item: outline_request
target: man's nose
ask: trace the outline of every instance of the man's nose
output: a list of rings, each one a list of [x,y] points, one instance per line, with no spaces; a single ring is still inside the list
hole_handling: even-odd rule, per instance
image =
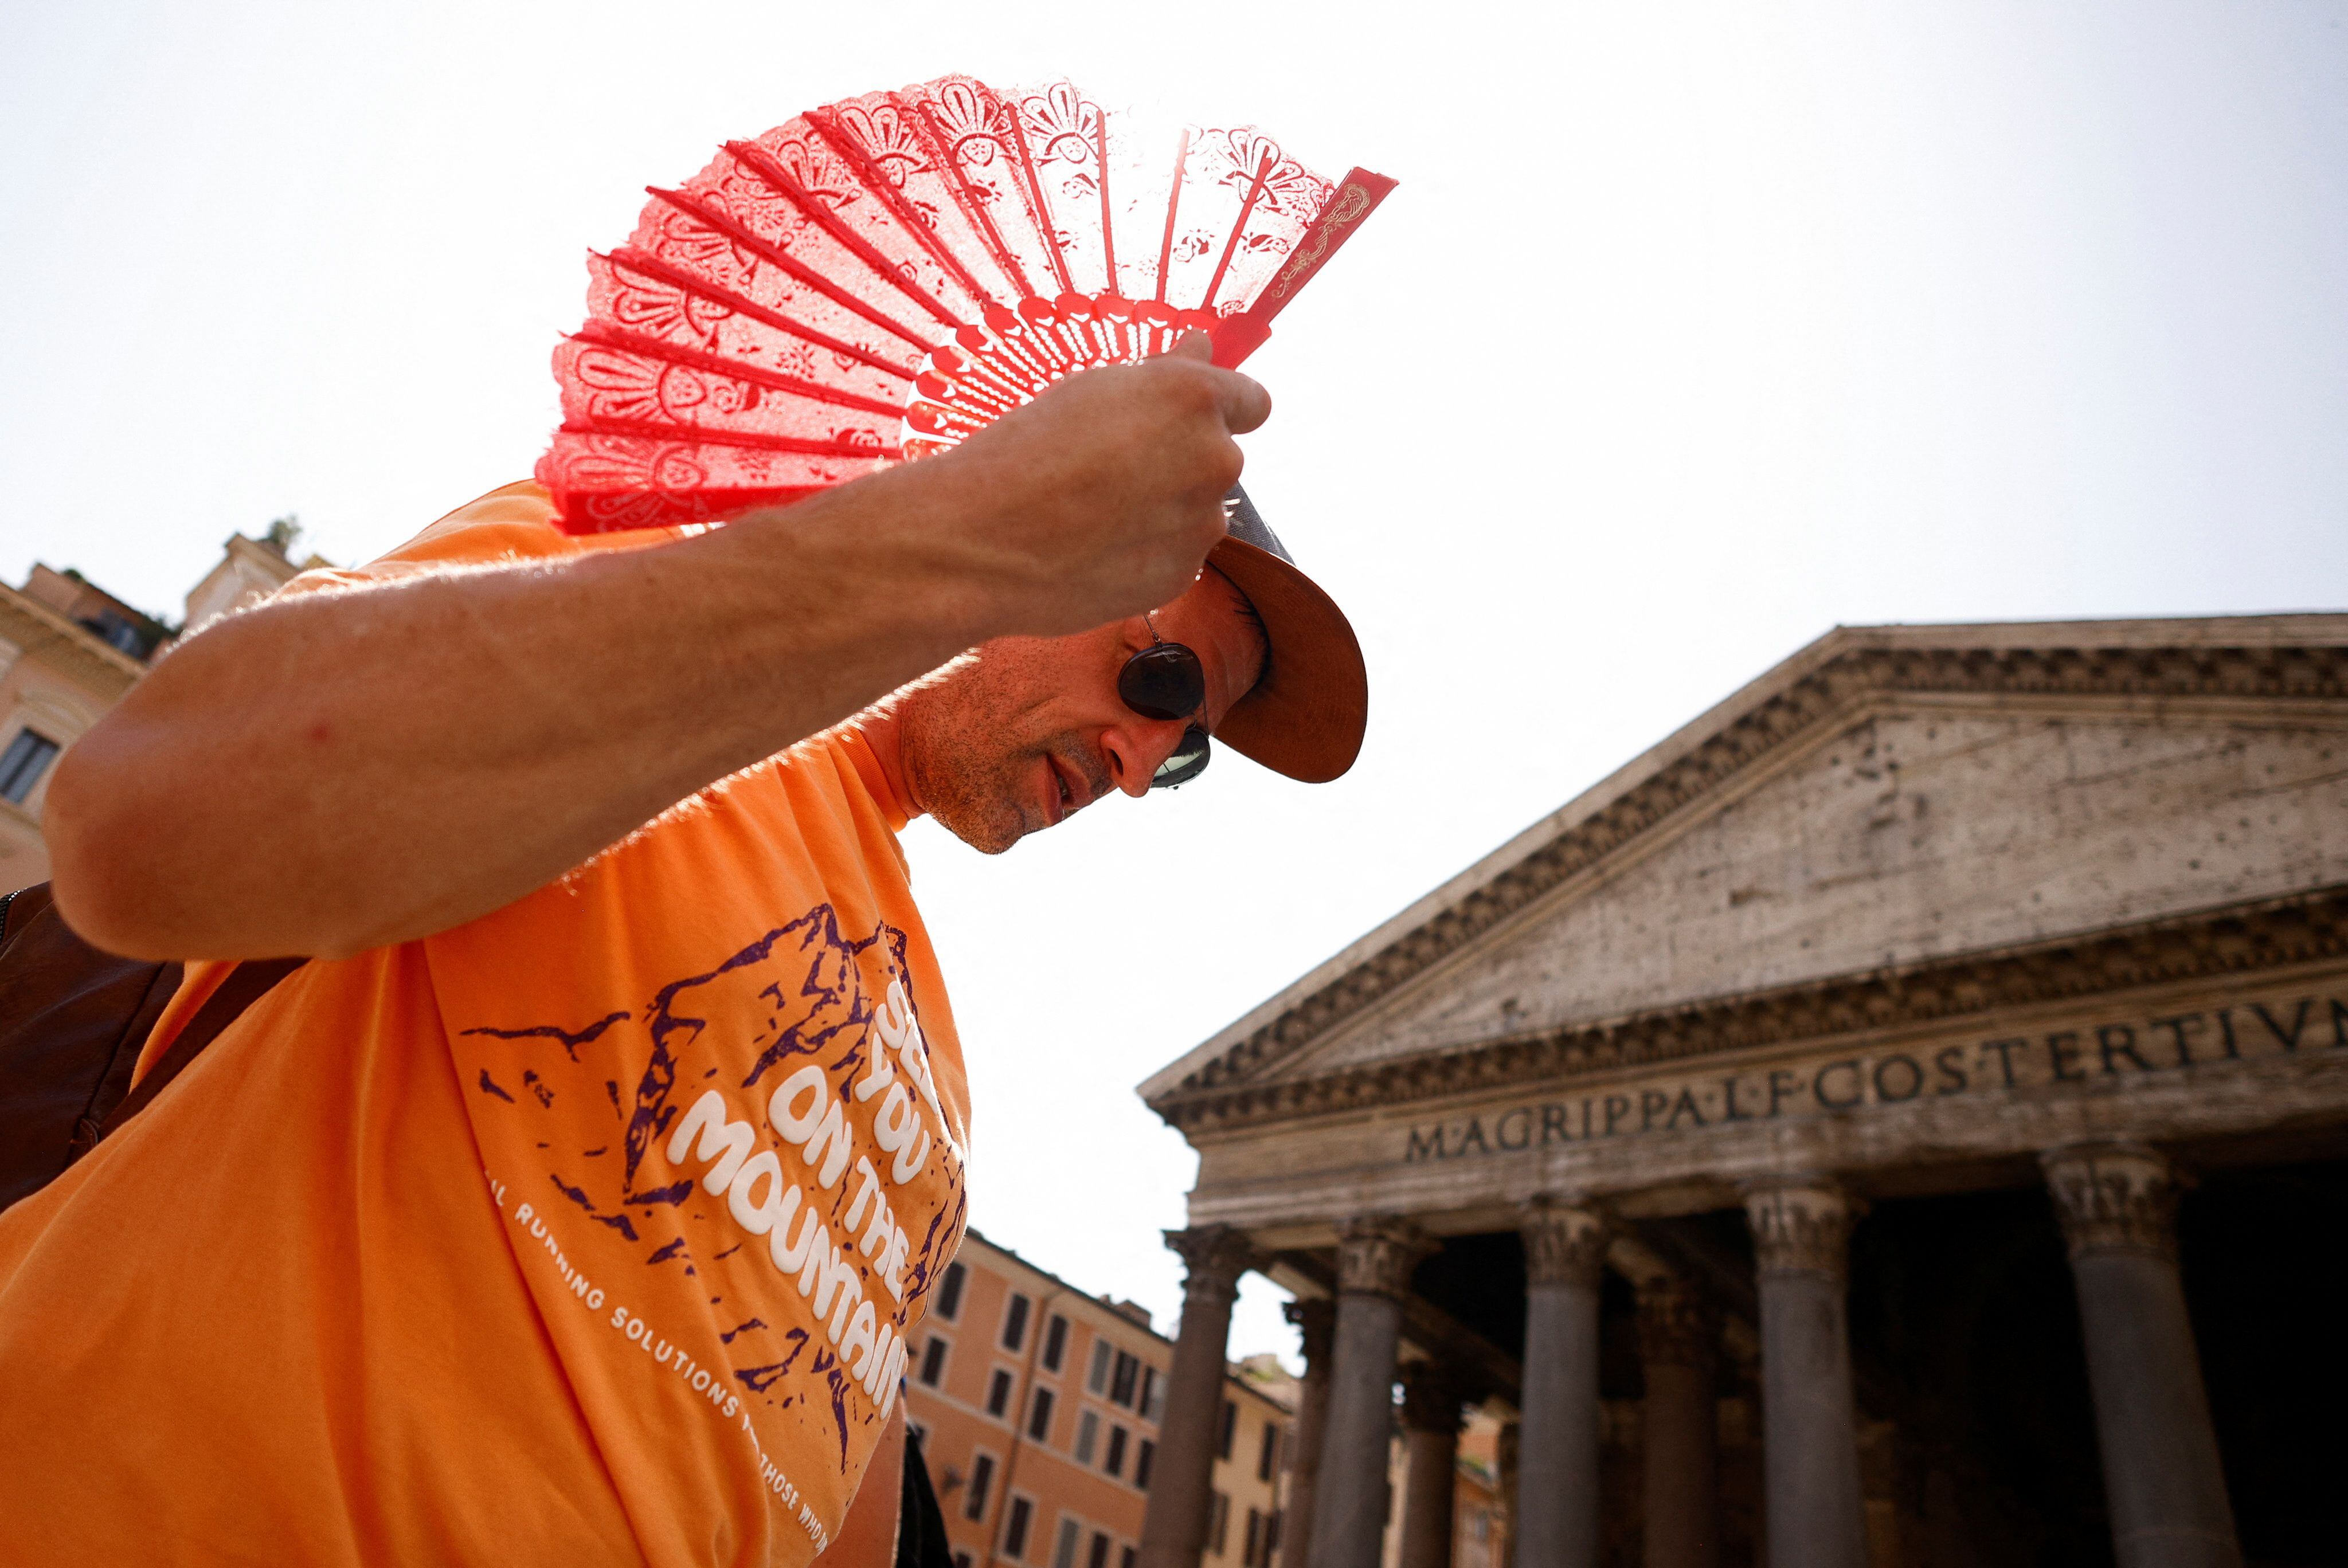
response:
[[[1104,749],[1107,752],[1116,786],[1128,795],[1138,799],[1148,793],[1153,776],[1179,745],[1188,725],[1182,720],[1155,721],[1138,717],[1104,733]]]

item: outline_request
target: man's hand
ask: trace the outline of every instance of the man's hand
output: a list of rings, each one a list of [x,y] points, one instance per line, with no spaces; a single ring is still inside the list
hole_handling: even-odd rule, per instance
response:
[[[969,537],[973,574],[1001,583],[1009,632],[1050,636],[1078,632],[1179,598],[1226,530],[1221,500],[1240,477],[1243,459],[1233,436],[1258,428],[1270,415],[1270,395],[1249,377],[1213,366],[1208,335],[1194,332],[1157,361],[1083,372],[1007,415],[937,462],[955,467],[956,477],[991,503],[986,523]]]
[[[695,791],[839,722],[975,644],[998,636],[1080,631],[1177,597],[1224,530],[1220,501],[1241,466],[1232,436],[1263,421],[1270,400],[1256,383],[1210,365],[1203,334],[1152,364],[1081,374],[945,456],[893,468],[701,536],[634,551],[601,551],[446,573],[268,603],[211,627],[174,651],[61,757],[47,789],[45,823],[58,908],[88,940],[125,956],[185,959],[348,954],[451,928],[542,886]]]

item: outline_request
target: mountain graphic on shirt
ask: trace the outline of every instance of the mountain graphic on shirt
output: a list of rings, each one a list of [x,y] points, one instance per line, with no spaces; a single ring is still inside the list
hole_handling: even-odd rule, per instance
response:
[[[959,1244],[967,1207],[960,1151],[946,1126],[932,1125],[933,1165],[915,1184],[889,1192],[911,1244],[901,1304],[880,1286],[877,1260],[859,1253],[846,1225],[859,1184],[847,1178],[827,1190],[766,1122],[767,1099],[780,1083],[812,1061],[845,1107],[857,1149],[884,1166],[852,1088],[881,1047],[876,1023],[891,980],[907,983],[906,934],[882,921],[861,938],[843,934],[832,905],[823,903],[746,945],[713,969],[664,983],[642,1007],[613,1010],[591,1020],[470,1026],[458,1035],[479,1042],[477,1093],[497,1104],[496,1121],[515,1118],[559,1202],[633,1251],[647,1268],[671,1270],[698,1285],[667,1293],[696,1308],[743,1399],[786,1410],[808,1399],[827,1409],[843,1469],[851,1427],[878,1419],[790,1280],[771,1266],[764,1241],[744,1235],[698,1179],[704,1166],[671,1164],[665,1145],[679,1116],[712,1088],[725,1095],[734,1119],[754,1124],[759,1149],[773,1149],[843,1251],[855,1256],[864,1296],[901,1331],[919,1317],[928,1291]]]

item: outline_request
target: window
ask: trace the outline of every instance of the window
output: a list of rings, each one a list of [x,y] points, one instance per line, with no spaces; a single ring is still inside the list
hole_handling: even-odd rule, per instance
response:
[[[1212,1492],[1212,1499],[1209,1533],[1208,1550],[1218,1556],[1223,1554],[1226,1549],[1231,1500],[1226,1493],[1217,1491]]]
[[[1106,1340],[1096,1338],[1093,1344],[1089,1370],[1086,1386],[1088,1391],[1096,1395],[1103,1395],[1107,1389],[1112,1348]]]
[[[1004,1556],[1016,1560],[1023,1554],[1033,1513],[1032,1501],[1025,1497],[1015,1496],[1010,1501],[1005,1522],[1002,1552]]]
[[[1009,1297],[1000,1343],[1004,1349],[1015,1352],[1023,1348],[1031,1305],[1029,1297],[1014,1292]]]
[[[987,1414],[999,1419],[1004,1416],[1013,1387],[1013,1375],[1004,1368],[997,1368],[992,1373],[985,1407]]]
[[[994,1470],[994,1460],[991,1455],[982,1452],[973,1455],[966,1498],[963,1506],[963,1514],[966,1519],[976,1521],[983,1518]]]
[[[1056,1315],[1048,1322],[1041,1356],[1042,1364],[1045,1369],[1056,1373],[1061,1369],[1069,1325],[1066,1317]]]
[[[934,1335],[929,1337],[924,1348],[919,1371],[920,1381],[925,1386],[934,1388],[940,1384],[944,1368],[950,1342]]]
[[[1232,1456],[1238,1415],[1238,1409],[1234,1401],[1227,1399],[1222,1402],[1218,1439],[1218,1458],[1228,1461]]]
[[[1138,1446],[1134,1470],[1133,1485],[1147,1491],[1149,1484],[1155,1445],[1151,1440],[1142,1440]]]
[[[1061,1517],[1051,1568],[1076,1568],[1076,1557],[1082,1537],[1082,1528],[1078,1521],[1064,1513]]]
[[[1026,1430],[1028,1438],[1039,1442],[1047,1440],[1055,1402],[1055,1397],[1052,1389],[1038,1388],[1033,1390],[1029,1418]]]
[[[1138,1554],[1137,1547],[1126,1546],[1121,1549],[1119,1562],[1119,1568],[1136,1568]]]
[[[1085,1410],[1080,1414],[1079,1422],[1072,1452],[1075,1459],[1080,1464],[1090,1465],[1093,1461],[1097,1443],[1100,1422],[1097,1412]]]
[[[952,1557],[953,1568],[973,1568],[973,1558],[969,1550],[957,1550]]]
[[[1262,1430],[1262,1439],[1257,1467],[1257,1476],[1260,1481],[1268,1482],[1273,1479],[1278,1454],[1282,1429],[1277,1422],[1267,1421]]]
[[[1085,1568],[1107,1568],[1108,1554],[1112,1545],[1110,1538],[1102,1532],[1095,1532],[1091,1538],[1091,1542]]]
[[[1158,1420],[1162,1413],[1164,1383],[1159,1378],[1156,1368],[1144,1368],[1138,1409],[1144,1419],[1153,1421]]]
[[[948,1266],[941,1285],[934,1311],[941,1320],[951,1322],[956,1318],[966,1276],[966,1269],[961,1262],[955,1262]]]
[[[1103,1467],[1110,1477],[1121,1477],[1128,1443],[1128,1431],[1123,1426],[1113,1426],[1110,1430]]]
[[[60,748],[57,743],[26,728],[18,732],[0,756],[0,796],[12,804],[22,805]]]
[[[1242,1555],[1242,1568],[1273,1568],[1282,1517],[1278,1512],[1262,1512],[1251,1508],[1248,1512]]]
[[[1130,1409],[1135,1401],[1136,1385],[1141,1364],[1130,1354],[1120,1350],[1117,1352],[1109,1395],[1112,1403]]]
[[[139,627],[118,612],[103,608],[97,614],[80,619],[77,623],[92,632],[118,651],[143,659],[147,653],[148,639]]]

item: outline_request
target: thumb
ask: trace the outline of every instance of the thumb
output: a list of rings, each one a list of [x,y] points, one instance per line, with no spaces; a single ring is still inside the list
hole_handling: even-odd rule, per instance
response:
[[[1257,382],[1237,372],[1216,368],[1210,373],[1220,415],[1230,434],[1243,434],[1258,428],[1269,418],[1272,405],[1269,393]],[[1186,333],[1163,357],[1182,359],[1211,365],[1214,345],[1211,337],[1203,331]]]

